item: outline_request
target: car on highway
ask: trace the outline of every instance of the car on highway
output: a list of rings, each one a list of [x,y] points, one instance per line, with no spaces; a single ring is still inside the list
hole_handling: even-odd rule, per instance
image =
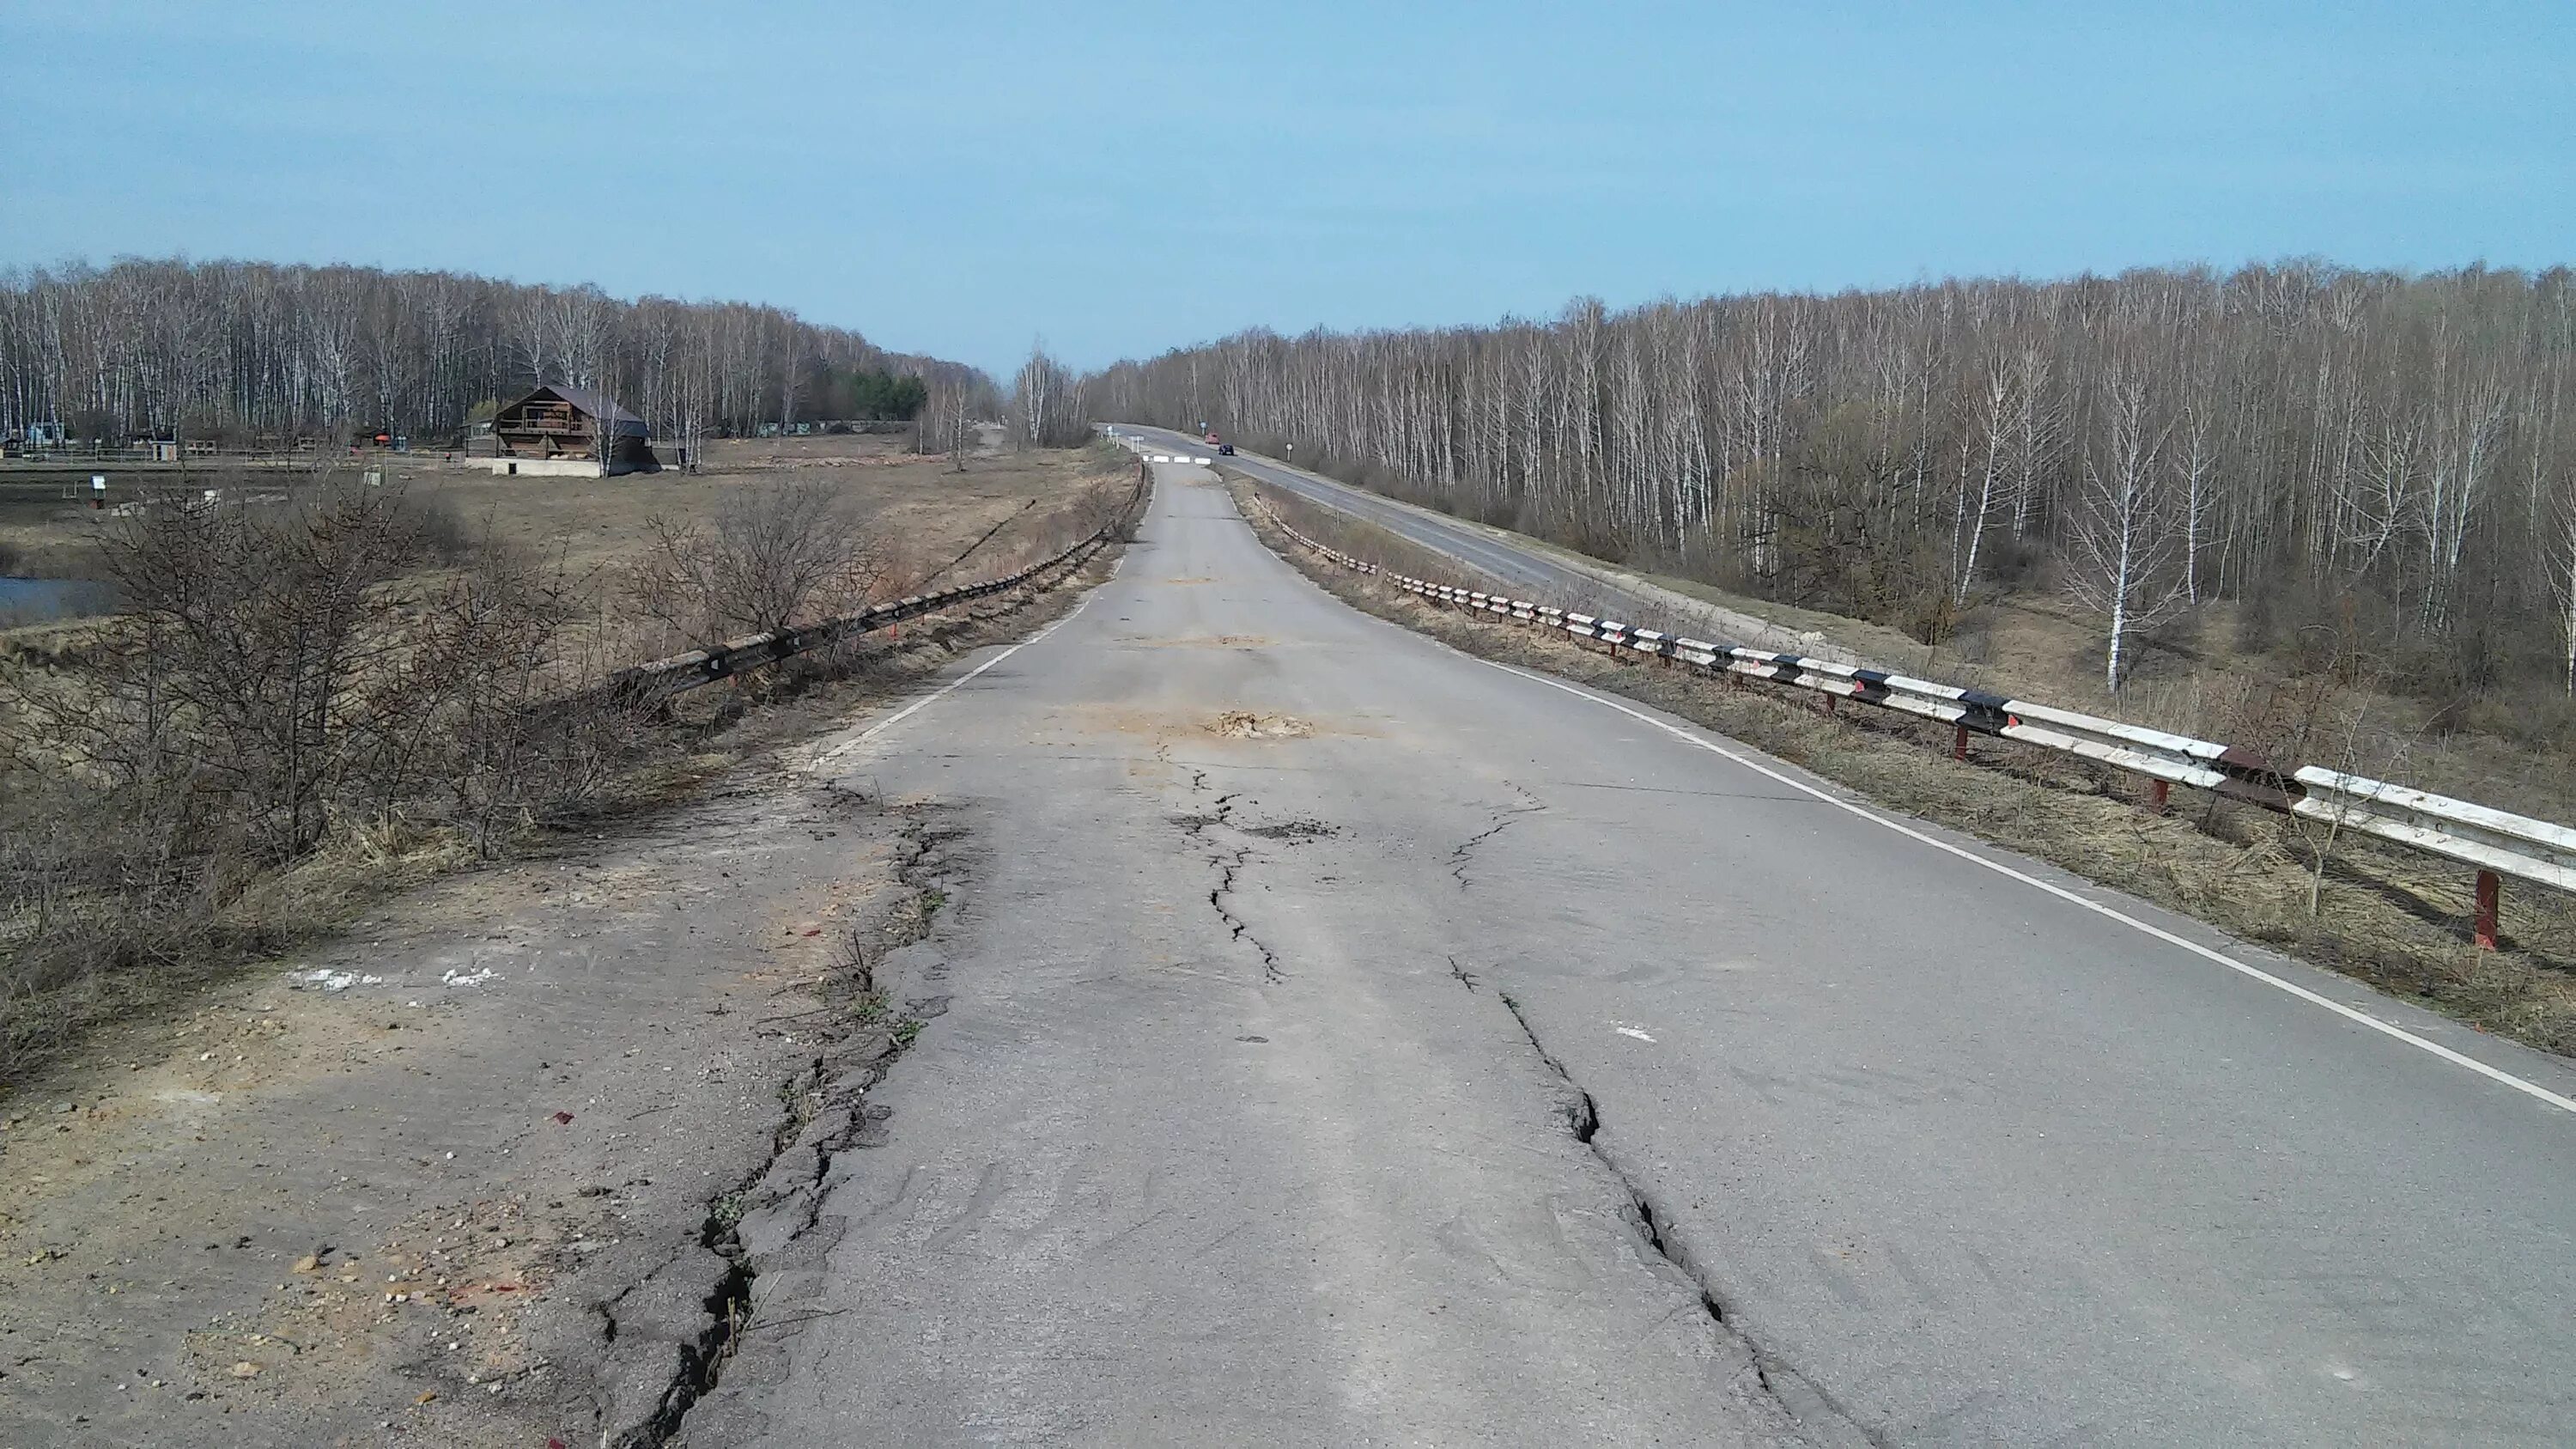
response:
[[[1218,445],[1217,451],[1220,456],[1235,456],[1235,446],[1229,442]]]

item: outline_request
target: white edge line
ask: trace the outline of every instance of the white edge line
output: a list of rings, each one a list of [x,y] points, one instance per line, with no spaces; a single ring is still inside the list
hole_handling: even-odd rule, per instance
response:
[[[970,682],[1023,649],[1039,643],[1080,615],[1095,595],[1096,591],[1084,595],[1074,608],[1031,637],[1008,646],[949,683],[909,704],[817,758],[809,769],[819,771],[832,766],[841,756]],[[1126,558],[1123,553],[1113,564],[1110,579],[1114,581]]]
[[[1578,686],[1489,660],[1480,660],[1494,668],[1603,705],[1863,819],[2108,918],[2478,1074],[2569,1113],[2576,1113],[2575,1100],[2261,969],[2070,890],[1911,827],[1776,770],[1698,734]]]

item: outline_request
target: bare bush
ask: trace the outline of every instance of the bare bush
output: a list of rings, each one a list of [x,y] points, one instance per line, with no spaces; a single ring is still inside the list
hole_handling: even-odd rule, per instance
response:
[[[279,516],[168,493],[102,533],[102,558],[131,611],[102,624],[66,688],[32,693],[44,726],[35,737],[76,774],[111,792],[145,801],[186,837],[218,820],[241,832],[246,847],[268,860],[289,858],[319,843],[331,800],[354,756],[350,693],[374,658],[400,605],[382,587],[418,564],[423,548],[398,494],[326,482]]]
[[[561,565],[489,539],[472,540],[462,569],[420,573],[437,539],[402,493],[327,480],[281,510],[168,494],[103,531],[99,547],[130,611],[97,623],[74,649],[12,657],[0,686],[7,750],[0,754],[0,1037],[13,1053],[55,1031],[55,1021],[99,1014],[64,1004],[72,997],[116,998],[174,970],[268,943],[295,923],[240,906],[255,883],[339,848],[377,866],[408,849],[491,850],[514,831],[572,807],[633,755],[639,727],[606,705],[564,706],[555,646],[580,603]]]
[[[627,577],[627,594],[639,611],[694,642],[713,646],[736,634],[773,630],[862,607],[887,571],[886,551],[844,491],[822,483],[791,481],[746,486],[719,504],[710,523],[656,517],[648,522],[654,541]]]

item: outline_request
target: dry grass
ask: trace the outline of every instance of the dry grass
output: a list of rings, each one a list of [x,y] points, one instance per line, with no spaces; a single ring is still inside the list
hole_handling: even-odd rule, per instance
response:
[[[888,541],[889,585],[908,585],[928,577],[989,532],[994,536],[938,580],[947,584],[1009,570],[985,566],[994,555],[1008,552],[1033,523],[1095,485],[1132,476],[1133,458],[1099,446],[973,455],[961,472],[950,458],[913,456],[894,435],[835,435],[800,438],[712,441],[707,446],[703,470],[598,478],[506,477],[431,453],[377,456],[389,485],[402,487],[419,504],[448,514],[469,532],[484,528],[561,561],[570,574],[606,576],[629,567],[653,546],[655,517],[683,524],[710,520],[721,502],[749,484],[787,478],[845,489],[851,503]],[[18,572],[46,576],[86,574],[96,563],[91,540],[99,515],[59,497],[60,488],[0,487],[0,548],[15,553]],[[0,630],[0,647],[60,641],[76,623]],[[300,486],[294,475],[263,473],[247,482],[260,491]],[[647,649],[646,640],[615,640]],[[226,481],[209,474],[207,487]]]
[[[658,515],[684,521],[709,519],[719,501],[751,481],[780,476],[846,489],[856,507],[887,533],[892,544],[922,571],[938,566],[982,533],[1032,506],[1060,501],[1085,479],[1115,471],[1117,463],[1086,450],[1052,450],[971,458],[961,473],[946,459],[911,456],[898,438],[878,434],[710,442],[699,474],[669,472],[604,479],[499,477],[431,464],[413,484],[468,519],[491,518],[517,538],[560,543],[577,567],[612,567],[630,563],[652,545],[651,519]]]
[[[1855,708],[1827,717],[1811,697],[1610,658],[1569,638],[1437,607],[1372,578],[1342,570],[1297,547],[1250,506],[1246,510],[1267,543],[1328,590],[1358,607],[1482,656],[1525,665],[1649,703],[1848,786],[1884,804],[2010,847],[2498,1033],[2553,1051],[2576,1054],[2576,902],[2537,888],[2507,890],[2503,917],[2508,950],[2481,952],[2466,941],[2471,882],[2464,868],[2366,841],[2339,841],[2310,914],[2311,844],[2290,819],[2207,796],[2164,816],[2148,812],[2138,783],[2063,754],[1980,737],[1966,765],[1949,759],[1950,730],[1890,712]],[[1450,563],[1378,529],[1267,489],[1258,496],[1301,531],[1336,549],[1433,582],[1485,587]]]

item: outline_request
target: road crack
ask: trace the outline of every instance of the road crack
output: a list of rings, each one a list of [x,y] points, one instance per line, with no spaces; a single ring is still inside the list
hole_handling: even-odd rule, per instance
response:
[[[1226,845],[1210,838],[1210,832],[1221,828],[1237,834],[1253,833],[1233,824],[1232,815],[1242,792],[1229,792],[1215,796],[1207,812],[1173,815],[1170,820],[1207,852],[1206,861],[1219,875],[1207,896],[1208,904],[1229,933],[1229,942],[1250,946],[1259,956],[1266,984],[1280,984],[1289,979],[1277,953],[1249,929],[1249,925],[1229,905],[1243,871],[1256,856],[1249,845]],[[1207,794],[1206,772],[1197,766],[1181,766],[1190,770],[1192,795]]]
[[[1888,1439],[1867,1429],[1808,1380],[1753,1340],[1731,1316],[1712,1278],[1699,1267],[1669,1214],[1659,1210],[1652,1196],[1599,1138],[1601,1119],[1596,1100],[1544,1044],[1523,1007],[1509,992],[1496,993],[1533,1051],[1564,1088],[1559,1107],[1570,1135],[1589,1150],[1626,1199],[1624,1210],[1646,1245],[1696,1289],[1700,1308],[1719,1332],[1743,1347],[1760,1389],[1792,1419],[1825,1442],[1884,1445]],[[1450,970],[1471,993],[1478,989],[1474,978],[1452,957]]]
[[[692,1337],[678,1344],[677,1365],[648,1401],[621,1384],[600,1441],[617,1449],[657,1449],[682,1440],[689,1411],[718,1388],[733,1354],[752,1327],[761,1260],[821,1226],[830,1167],[841,1152],[881,1145],[890,1108],[867,1099],[930,1018],[944,1013],[949,998],[935,995],[890,1007],[860,936],[854,932],[846,959],[836,961],[831,979],[816,984],[823,1014],[820,1049],[778,1084],[775,1095],[784,1113],[772,1128],[769,1154],[731,1187],[709,1200],[692,1263],[676,1257],[664,1268],[715,1272],[702,1295],[704,1316]],[[873,927],[875,959],[928,938],[950,891],[950,853],[966,833],[926,812],[915,811],[896,837],[895,881],[903,888]],[[599,1307],[605,1337],[614,1344],[622,1329],[620,1310],[638,1284]],[[781,1329],[798,1320],[772,1320],[758,1326]],[[925,975],[933,980],[945,971],[935,964]]]
[[[1494,817],[1488,827],[1467,839],[1453,850],[1449,864],[1450,872],[1461,890],[1469,889],[1467,871],[1473,854],[1478,848],[1499,835],[1523,816],[1543,811],[1547,808],[1544,802],[1513,782],[1506,780],[1503,784],[1521,798],[1521,804],[1494,812]]]

